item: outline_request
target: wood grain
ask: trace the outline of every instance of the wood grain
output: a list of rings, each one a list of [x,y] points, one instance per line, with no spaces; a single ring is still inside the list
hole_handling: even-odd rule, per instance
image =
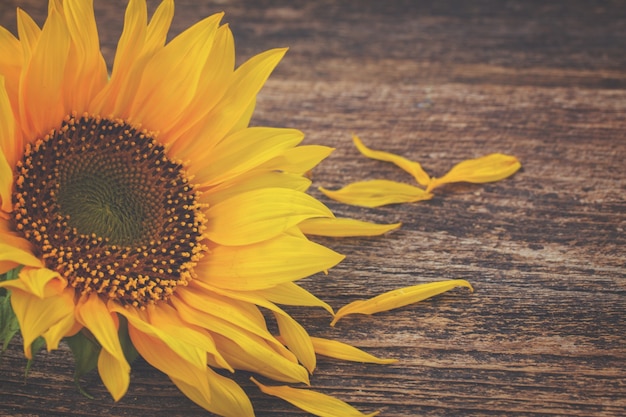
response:
[[[328,315],[316,310],[291,310],[312,334],[350,342],[380,356],[401,359],[391,366],[356,364],[322,360],[312,379],[313,388],[340,397],[364,411],[382,410],[382,416],[626,416],[626,349],[625,342],[626,258],[625,249],[626,64],[626,2],[622,1],[379,1],[323,1],[179,0],[171,34],[178,33],[201,17],[223,9],[235,36],[240,61],[271,47],[287,46],[291,49],[260,95],[253,124],[301,128],[308,142],[333,146],[337,149],[314,173],[314,185],[335,188],[356,180],[382,178],[410,182],[410,177],[391,165],[365,159],[351,146],[350,133],[357,133],[366,144],[420,161],[431,174],[440,175],[460,160],[494,152],[514,153],[523,163],[523,170],[507,181],[485,185],[458,184],[444,188],[432,201],[364,210],[335,203],[312,191],[339,215],[381,222],[403,222],[403,228],[382,238],[318,239],[348,257],[328,274],[305,279],[302,284],[336,308],[352,300],[413,283],[452,278],[468,279],[475,287],[473,295],[460,289],[410,307],[370,317],[347,317],[330,329]],[[166,377],[139,360],[133,368],[130,390],[120,402],[114,403],[94,373],[82,379],[96,400],[85,399],[73,386],[71,355],[66,347],[38,356],[26,380],[21,345],[13,342],[0,363],[0,414],[16,416],[199,416],[207,413],[182,396]],[[96,1],[103,51],[110,64],[123,17],[123,1]],[[241,373],[236,379],[248,389],[258,416],[296,416],[305,414],[278,400],[264,397]],[[4,1],[0,5],[0,23],[15,32],[15,6],[20,5],[41,24],[47,11],[44,0]]]

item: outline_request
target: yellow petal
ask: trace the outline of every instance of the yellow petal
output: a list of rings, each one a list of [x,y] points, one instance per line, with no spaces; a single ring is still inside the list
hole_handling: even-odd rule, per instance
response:
[[[11,304],[18,320],[23,339],[25,356],[32,359],[31,345],[34,340],[46,332],[53,326],[74,313],[74,307],[73,298],[61,293],[42,299],[25,291],[17,290],[13,290],[11,294]],[[47,285],[55,285],[52,282]]]
[[[144,333],[136,328],[129,322],[128,330],[133,345],[141,356],[151,365],[167,375],[173,380],[178,380],[183,381],[187,384],[193,386],[198,390],[200,395],[206,401],[210,401],[211,396],[206,375],[206,366],[200,369],[180,356],[169,348],[159,337],[154,336]]]
[[[127,391],[130,380],[130,365],[124,360],[122,361],[105,349],[101,349],[98,359],[98,371],[103,383],[112,396],[115,401],[117,401],[122,398]]]
[[[334,266],[345,257],[323,246],[302,238],[286,235],[282,235],[272,239],[252,245],[238,247],[218,246],[213,249],[210,256],[203,258],[198,264],[196,270],[199,280],[221,288],[244,291],[252,291],[271,287],[285,282],[294,281],[328,269]]]
[[[412,304],[442,293],[450,290],[458,286],[463,286],[468,288],[473,291],[472,286],[466,280],[449,280],[445,281],[435,282],[401,288],[387,292],[367,300],[359,300],[351,303],[339,309],[330,326],[334,326],[337,321],[343,317],[350,314],[372,314],[397,308]]]
[[[68,113],[63,104],[63,83],[68,52],[69,52],[70,40],[65,23],[59,12],[53,9],[46,20],[29,62],[23,72],[20,82],[20,104],[19,108],[23,131],[25,136],[33,139],[39,137],[58,125]]]
[[[128,320],[129,326],[134,328],[138,331],[153,338],[157,338],[167,345],[168,349],[177,354],[183,360],[187,363],[194,366],[198,369],[204,369],[206,366],[206,351],[190,343],[186,340],[181,340],[178,334],[174,334],[160,328],[158,324],[154,325],[149,322],[149,318],[147,312],[143,311],[138,311],[132,308],[125,308],[110,302],[110,309],[124,316]]]
[[[6,262],[15,263],[18,265],[22,265],[36,267],[42,267],[42,262],[29,251],[23,248],[15,246],[6,240],[3,233],[0,233],[0,262]],[[0,271],[1,274],[7,271]]]
[[[303,306],[322,307],[332,315],[335,315],[332,307],[294,282],[286,282],[267,289],[259,290],[256,291],[257,294],[275,303],[284,305]]]
[[[277,170],[292,173],[303,174],[309,171],[319,164],[324,159],[330,155],[334,149],[325,146],[315,145],[308,145],[297,147],[289,150],[277,157],[260,166],[266,170]]]
[[[316,359],[314,347],[311,341],[311,338],[304,328],[299,323],[283,311],[279,312],[273,312],[278,325],[280,334],[288,347],[296,356],[305,368],[312,374],[316,366]]]
[[[234,196],[227,200],[218,203],[206,210],[207,220],[207,227],[205,234],[210,240],[223,245],[244,245],[260,242],[274,237],[304,220],[313,217],[333,217],[332,212],[319,201],[307,194],[283,188],[267,188],[251,191]]]
[[[428,187],[428,191],[447,183],[459,182],[482,183],[498,181],[508,177],[517,171],[521,167],[521,163],[513,156],[496,153],[474,159],[466,160],[456,165],[446,174],[440,178],[434,178]]]
[[[108,79],[108,74],[105,61],[100,51],[100,47],[92,0],[69,0],[65,2],[65,18],[68,30],[72,40],[69,62],[73,64],[66,66],[66,78],[64,91],[66,108],[79,112],[86,111],[88,104],[94,96],[98,92],[105,86]]]
[[[430,177],[423,169],[419,163],[407,159],[401,156],[386,152],[373,150],[365,146],[359,138],[355,135],[353,135],[353,141],[358,150],[365,156],[374,159],[393,163],[413,176],[418,183],[423,186],[427,186],[430,182]]]
[[[282,172],[265,172],[255,169],[247,173],[213,187],[199,195],[199,202],[211,206],[228,199],[238,194],[254,190],[266,188],[286,188],[301,192],[305,192],[311,184],[310,180],[300,175]]]
[[[130,368],[125,358],[118,335],[118,328],[117,317],[114,318],[104,302],[99,297],[97,294],[92,292],[90,295],[83,297],[76,306],[76,319],[92,333],[102,347],[120,363],[118,367],[125,369],[129,372]],[[119,391],[111,391],[112,394]]]
[[[386,180],[368,180],[370,181],[355,182],[339,190],[333,191],[325,189],[321,187],[319,188],[325,195],[334,200],[344,203],[358,206],[369,207],[377,207],[389,204],[414,202],[431,199],[433,195],[424,190],[407,184]]]
[[[188,159],[192,161],[188,171],[190,175],[197,175],[196,169],[200,169],[205,159],[211,154],[213,146],[224,138],[240,120],[246,112],[272,71],[285,54],[286,49],[273,49],[254,56],[239,67],[229,78],[229,85],[222,98],[208,114],[204,115],[199,122],[200,126],[195,131],[196,137],[207,138],[202,141],[190,140],[176,148],[176,154],[183,159]]]
[[[141,81],[136,91],[131,112],[133,118],[152,130],[159,131],[172,123],[183,113],[196,94],[198,84],[202,71],[210,52],[218,25],[224,13],[219,13],[206,18],[187,29],[162,48],[155,52],[147,64],[141,76]]]
[[[210,399],[205,398],[197,387],[186,382],[172,378],[172,380],[179,389],[193,401],[210,412],[221,416],[230,417],[254,417],[254,412],[250,401],[245,393],[237,383],[226,377],[220,375],[208,368],[207,367],[206,375],[209,385],[210,395]]]
[[[293,362],[288,358],[272,349],[265,340],[259,339],[255,337],[248,337],[246,343],[237,343],[232,340],[217,334],[215,338],[218,345],[227,361],[237,369],[253,372],[278,381],[293,383],[302,383],[309,384],[309,375],[306,369],[297,363]]]
[[[336,398],[317,392],[305,389],[298,389],[287,386],[267,386],[260,383],[253,378],[250,378],[261,390],[264,394],[275,396],[282,399],[303,410],[320,417],[369,417],[377,415],[378,412],[368,414],[364,414],[348,404]]]
[[[12,211],[13,164],[17,160],[16,150],[13,142],[16,141],[15,132],[15,119],[5,85],[5,78],[0,74],[0,209],[6,213]]]
[[[388,224],[379,224],[367,222],[349,218],[313,218],[305,220],[298,225],[298,228],[304,233],[308,235],[314,235],[338,237],[353,236],[377,236],[400,227],[402,223]]]
[[[33,50],[41,34],[41,30],[32,18],[25,12],[21,9],[18,8],[17,13],[17,25],[19,41],[23,48],[24,60],[25,62],[30,59]]]
[[[304,137],[303,133],[294,129],[282,129],[274,128],[254,127],[241,130],[228,136],[217,145],[204,163],[204,167],[197,177],[204,186],[217,184],[237,177],[246,172],[279,155],[300,143]]]
[[[47,351],[50,351],[57,348],[62,338],[73,335],[78,331],[75,318],[73,313],[73,309],[67,309],[67,315],[58,322],[50,327],[47,331],[42,334],[46,342]],[[66,306],[73,305],[74,296],[75,292],[73,288],[69,287],[64,290],[60,296],[66,298]]]
[[[146,42],[143,49],[150,55],[155,51],[161,48],[165,44],[167,36],[174,14],[174,0],[163,0],[155,11],[148,25],[146,35]]]
[[[315,337],[310,337],[317,354],[338,359],[357,362],[383,364],[388,364],[397,362],[397,359],[387,359],[379,358],[350,345],[334,340]]]
[[[23,291],[31,294],[41,299],[57,294],[65,287],[65,280],[60,278],[59,273],[45,268],[40,268],[24,267],[19,273],[19,279],[0,282],[0,287],[7,287],[11,289]],[[54,280],[58,282],[53,285],[47,285]]]

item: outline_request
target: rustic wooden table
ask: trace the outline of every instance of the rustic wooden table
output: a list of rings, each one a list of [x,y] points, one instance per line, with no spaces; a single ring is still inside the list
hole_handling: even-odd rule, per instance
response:
[[[365,159],[352,147],[350,136],[354,131],[369,145],[420,161],[433,175],[441,175],[457,161],[493,152],[511,153],[521,159],[524,168],[509,180],[481,186],[462,184],[446,187],[432,201],[365,210],[334,203],[312,190],[339,215],[381,222],[404,222],[401,230],[379,238],[322,239],[323,243],[347,255],[347,259],[326,276],[311,277],[302,284],[335,307],[403,285],[453,278],[469,279],[476,291],[472,294],[460,289],[410,307],[374,316],[351,316],[330,329],[328,316],[319,310],[292,312],[313,334],[341,339],[381,356],[401,359],[394,365],[368,365],[322,360],[312,379],[313,387],[341,398],[366,411],[381,410],[383,416],[544,416],[626,416],[626,234],[626,168],[626,1],[462,1],[328,1],[178,0],[173,34],[206,15],[223,9],[235,35],[240,61],[271,47],[290,46],[290,51],[260,95],[254,124],[301,128],[307,135],[307,142],[334,146],[338,150],[314,172],[314,185],[335,188],[360,179],[383,178],[409,182],[409,176],[391,165]],[[0,414],[16,416],[199,416],[207,414],[185,397],[164,376],[141,361],[134,365],[130,389],[120,402],[114,403],[94,372],[83,379],[83,385],[96,397],[92,401],[79,394],[72,383],[72,356],[67,348],[38,356],[26,381],[21,345],[12,343],[0,362]],[[124,1],[95,0],[104,52],[110,64],[122,23]],[[265,397],[242,374],[239,380],[248,389],[259,417],[305,415],[282,401]],[[15,7],[19,5],[42,23],[47,7],[45,0],[1,0],[0,24],[15,32]]]

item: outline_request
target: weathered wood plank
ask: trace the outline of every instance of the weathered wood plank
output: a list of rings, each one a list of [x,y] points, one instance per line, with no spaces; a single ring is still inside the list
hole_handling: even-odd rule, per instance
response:
[[[348,257],[328,275],[305,280],[303,284],[334,307],[399,286],[447,278],[467,278],[476,288],[472,295],[461,289],[411,307],[370,317],[346,317],[332,329],[324,312],[290,310],[313,334],[342,339],[382,356],[400,358],[400,363],[388,366],[322,361],[311,382],[315,388],[337,396],[364,410],[382,410],[382,416],[471,416],[516,415],[622,416],[626,414],[626,361],[624,307],[626,296],[626,215],[624,161],[626,153],[626,1],[554,1],[460,1],[310,2],[233,0],[202,3],[179,0],[173,30],[176,34],[201,17],[222,9],[235,34],[240,60],[274,46],[290,46],[290,51],[260,96],[253,124],[301,128],[307,135],[307,142],[334,146],[338,150],[314,172],[314,185],[332,188],[366,178],[384,178],[410,182],[410,177],[393,166],[361,157],[349,142],[352,131],[370,145],[420,161],[432,175],[441,175],[459,160],[497,151],[517,155],[525,168],[508,181],[481,186],[461,184],[446,187],[430,202],[373,209],[355,208],[331,202],[312,190],[339,215],[382,222],[403,221],[403,228],[383,238],[319,240]],[[206,415],[159,373],[143,362],[134,367],[130,391],[119,403],[113,403],[95,374],[85,377],[82,384],[97,398],[91,401],[77,393],[72,382],[71,353],[65,348],[39,356],[25,382],[21,346],[14,342],[0,364],[0,414],[77,416]],[[96,2],[104,53],[111,62],[121,27],[122,1]],[[259,416],[303,415],[287,404],[262,396],[243,374],[237,377],[250,393]],[[42,1],[15,1],[42,23],[46,8]],[[0,23],[14,31],[14,9],[0,5]]]

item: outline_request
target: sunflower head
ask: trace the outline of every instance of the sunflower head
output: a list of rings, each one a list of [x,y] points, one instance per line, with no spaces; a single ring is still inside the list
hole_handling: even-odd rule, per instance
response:
[[[215,370],[247,370],[273,381],[308,384],[318,355],[365,362],[389,363],[340,342],[313,337],[279,305],[333,308],[296,284],[297,280],[330,269],[344,257],[308,239],[308,235],[346,236],[379,235],[400,225],[375,225],[350,219],[337,219],[326,206],[305,192],[311,183],[305,174],[332,152],[326,146],[300,146],[304,134],[294,129],[249,126],[258,92],[287,50],[278,48],[261,53],[235,69],[233,37],[227,25],[221,25],[222,13],[203,19],[166,43],[166,38],[174,11],[173,0],[163,0],[149,20],[145,0],[130,0],[110,74],[102,57],[92,0],[50,0],[48,17],[41,28],[25,12],[18,10],[18,37],[0,26],[0,274],[4,274],[0,287],[10,291],[11,306],[22,333],[25,355],[30,358],[35,342],[42,338],[50,351],[65,339],[81,363],[93,363],[115,401],[125,395],[130,379],[129,350],[135,349],[147,362],[163,372],[194,402],[218,415],[244,417],[254,414],[248,397],[237,383]],[[284,386],[268,386],[254,380],[261,390],[320,416],[364,415],[342,401],[311,391]],[[354,313],[368,314],[404,305],[467,283],[457,280],[448,284],[399,292],[341,309],[335,319]],[[272,320],[280,335],[272,334],[266,321]]]

